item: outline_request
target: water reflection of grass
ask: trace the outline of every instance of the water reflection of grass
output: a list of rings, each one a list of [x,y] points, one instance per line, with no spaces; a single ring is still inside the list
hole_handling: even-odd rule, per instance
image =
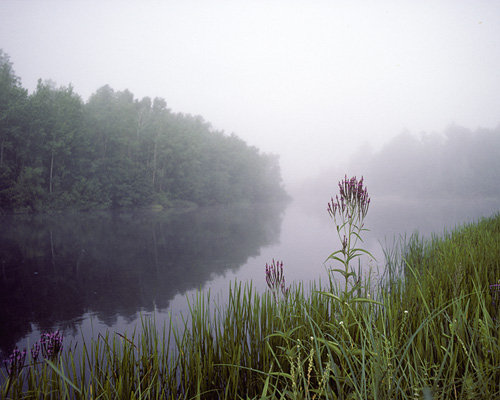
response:
[[[423,240],[415,236],[387,255],[387,273],[381,284],[373,288],[365,281],[356,294],[360,298],[377,298],[383,305],[366,302],[340,304],[335,297],[322,294],[318,286],[305,290],[300,284],[292,285],[286,301],[276,302],[270,293],[256,294],[251,285],[232,284],[228,306],[220,309],[209,293],[199,293],[190,305],[190,318],[163,327],[155,325],[154,319],[143,319],[143,334],[125,337],[118,335],[99,336],[90,343],[66,349],[57,360],[32,363],[28,352],[23,368],[16,368],[9,378],[5,368],[0,398],[158,398],[290,398],[294,399],[345,398],[359,399],[420,398],[447,399],[470,398],[498,398],[500,394],[500,325],[498,309],[489,287],[500,279],[500,215],[455,230],[447,236]],[[332,295],[341,296],[341,290],[334,288]]]

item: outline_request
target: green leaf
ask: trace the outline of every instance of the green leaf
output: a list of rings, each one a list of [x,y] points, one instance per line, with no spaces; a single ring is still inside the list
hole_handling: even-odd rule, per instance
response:
[[[80,389],[64,375],[64,373],[53,363],[50,360],[46,359],[45,360],[45,361],[61,378],[67,383],[80,395],[82,394]]]
[[[342,303],[344,301],[341,298],[331,293],[327,292],[321,292],[317,291],[314,293],[318,293],[318,294],[333,298],[333,299]]]
[[[345,270],[341,269],[332,269],[329,271],[334,272],[338,272],[342,274],[343,275],[346,273]]]
[[[374,256],[371,253],[364,249],[360,248],[356,248],[351,250],[354,252],[359,252],[364,253],[368,255],[375,260],[376,260]]]
[[[291,374],[283,372],[270,372],[269,375],[278,376],[283,377],[288,379],[292,379],[292,378]]]
[[[329,259],[333,259],[338,261],[342,263],[344,263],[344,260],[336,256],[337,254],[342,253],[343,253],[343,250],[337,250],[328,256],[325,260],[325,262],[329,260]]]
[[[383,306],[384,304],[378,301],[372,299],[364,298],[354,298],[350,300],[349,303],[355,303],[360,302],[365,303],[369,303],[381,305]]]
[[[377,356],[378,353],[376,353],[366,349],[350,348],[351,349],[347,349],[347,352],[353,355],[360,356],[358,355],[363,355],[365,354],[371,356]]]
[[[322,343],[329,347],[337,356],[342,357],[342,352],[339,345],[338,344],[331,341],[327,341],[326,339],[321,338],[317,338],[318,343]]]
[[[341,269],[331,269],[330,272],[337,272],[341,274],[344,278],[349,276],[347,272],[347,276],[346,274],[346,271]]]

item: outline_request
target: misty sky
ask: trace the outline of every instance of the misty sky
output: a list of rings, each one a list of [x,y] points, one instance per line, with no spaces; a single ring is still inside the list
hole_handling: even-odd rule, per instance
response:
[[[90,1],[0,0],[0,48],[9,55],[24,88],[34,90],[38,78],[51,79],[61,86],[71,85],[85,100],[101,86],[108,84],[116,91],[129,90],[137,97],[164,97],[171,111],[202,115],[216,129],[235,134],[263,151],[280,154],[284,179],[302,178],[331,164],[337,164],[363,145],[370,144],[374,150],[404,130],[417,134],[421,132],[442,132],[452,122],[472,129],[496,127],[500,122],[500,2],[495,0],[353,1],[344,0],[274,1],[188,1]]]

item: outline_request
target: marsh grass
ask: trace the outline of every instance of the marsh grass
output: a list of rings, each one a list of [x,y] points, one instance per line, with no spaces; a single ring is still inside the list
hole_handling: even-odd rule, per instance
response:
[[[0,395],[2,399],[40,398],[111,399],[248,399],[453,399],[476,398],[487,399],[500,397],[500,353],[498,309],[489,287],[500,279],[500,215],[425,240],[415,235],[387,253],[385,276],[375,284],[368,275],[363,277],[356,291],[356,298],[378,300],[381,304],[368,301],[340,302],[342,288],[333,285],[323,288],[319,283],[305,289],[300,283],[291,286],[287,297],[278,301],[270,292],[258,294],[250,284],[232,283],[226,307],[209,293],[199,292],[189,303],[190,317],[158,326],[153,318],[143,318],[141,334],[102,334],[88,343],[82,341],[66,349],[55,359],[33,362],[27,354],[22,366],[10,371],[4,367]]]

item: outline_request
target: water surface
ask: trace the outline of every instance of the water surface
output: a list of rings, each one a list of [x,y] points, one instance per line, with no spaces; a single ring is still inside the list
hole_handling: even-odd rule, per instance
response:
[[[82,334],[88,338],[107,331],[132,332],[140,323],[141,316],[154,314],[159,327],[167,320],[170,312],[176,318],[187,311],[186,303],[199,289],[208,290],[223,303],[230,281],[251,282],[257,291],[266,291],[265,264],[277,259],[284,262],[287,283],[325,280],[331,263],[324,263],[327,256],[340,247],[333,222],[326,211],[326,200],[313,200],[282,204],[200,208],[192,211],[160,212],[145,211],[69,213],[61,215],[7,216],[0,221],[0,359],[5,358],[15,345],[25,347],[39,339],[41,332],[63,330],[66,343],[79,340]],[[376,259],[364,258],[363,267],[375,271],[383,266],[383,247],[392,245],[395,238],[416,231],[425,236],[451,229],[457,225],[495,214],[500,208],[500,199],[432,200],[373,199],[365,225],[370,231],[364,234],[364,246]]]

